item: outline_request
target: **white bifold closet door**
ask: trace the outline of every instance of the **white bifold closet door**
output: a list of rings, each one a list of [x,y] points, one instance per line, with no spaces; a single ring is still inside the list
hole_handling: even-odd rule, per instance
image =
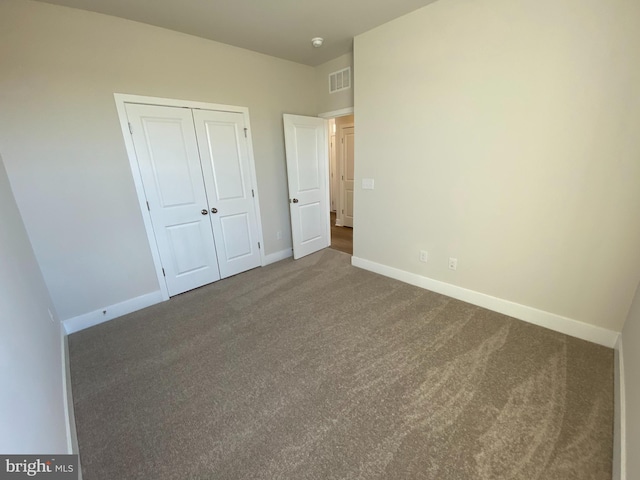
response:
[[[245,134],[244,116],[240,113],[234,113],[140,104],[126,104],[126,110],[156,240],[169,295],[172,296],[258,266],[261,262],[258,240],[258,230]]]

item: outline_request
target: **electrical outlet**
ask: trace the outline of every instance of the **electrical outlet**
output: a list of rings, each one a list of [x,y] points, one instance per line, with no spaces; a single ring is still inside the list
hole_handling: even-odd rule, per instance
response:
[[[281,231],[277,231],[276,235],[276,239],[279,240],[283,239],[282,238],[282,233]]]
[[[454,270],[458,269],[457,268],[457,258],[450,257],[448,265],[449,265],[449,269]]]
[[[419,254],[419,258],[420,262],[427,263],[428,257],[428,252],[424,250],[420,250]]]

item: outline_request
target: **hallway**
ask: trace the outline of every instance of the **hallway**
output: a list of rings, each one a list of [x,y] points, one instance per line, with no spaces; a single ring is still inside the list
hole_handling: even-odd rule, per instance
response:
[[[336,219],[336,212],[330,212],[331,226],[331,248],[352,255],[353,253],[353,228],[347,227],[340,227],[335,225]]]

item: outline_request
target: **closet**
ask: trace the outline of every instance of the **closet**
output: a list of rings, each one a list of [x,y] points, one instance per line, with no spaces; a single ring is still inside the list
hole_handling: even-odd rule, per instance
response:
[[[168,295],[172,296],[261,265],[259,223],[255,190],[250,162],[245,117],[242,113],[170,106],[124,103],[126,115],[155,240]]]

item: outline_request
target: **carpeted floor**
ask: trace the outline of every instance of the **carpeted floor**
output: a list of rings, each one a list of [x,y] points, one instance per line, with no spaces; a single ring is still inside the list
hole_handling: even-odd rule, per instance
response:
[[[287,260],[209,285],[166,302],[72,335],[69,340],[75,409],[84,479],[355,479],[556,480],[611,479],[613,407],[613,351],[349,266],[350,255],[328,249],[297,261]]]

